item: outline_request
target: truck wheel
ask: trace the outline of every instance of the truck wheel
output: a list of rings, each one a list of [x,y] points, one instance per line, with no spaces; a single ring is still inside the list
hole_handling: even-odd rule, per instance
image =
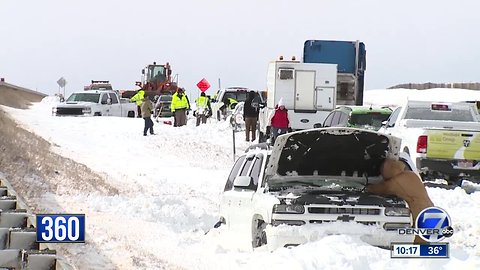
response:
[[[131,111],[129,111],[127,115],[127,117],[132,118],[136,117],[135,116],[135,112]]]
[[[463,177],[459,176],[450,176],[447,181],[449,186],[460,186],[461,188],[463,181]]]
[[[101,116],[102,115],[101,112],[96,112],[95,111],[94,116]]]
[[[253,248],[257,248],[263,246],[267,244],[267,238],[265,230],[266,226],[266,224],[263,220],[259,219],[253,221],[252,228],[252,246]]]
[[[259,143],[263,143],[266,142],[267,138],[266,139],[265,133],[264,133],[260,131],[259,134]]]

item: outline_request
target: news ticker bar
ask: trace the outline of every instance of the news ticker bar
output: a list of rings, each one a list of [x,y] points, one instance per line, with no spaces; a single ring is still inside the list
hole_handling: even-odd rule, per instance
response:
[[[449,244],[447,243],[414,244],[402,243],[392,243],[391,248],[391,258],[449,258]]]
[[[37,231],[36,234],[36,241],[42,243],[85,243],[85,214],[36,214],[36,220]]]

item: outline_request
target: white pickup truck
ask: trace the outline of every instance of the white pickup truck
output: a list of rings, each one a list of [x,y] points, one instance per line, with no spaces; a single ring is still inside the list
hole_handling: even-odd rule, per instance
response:
[[[396,109],[380,129],[379,132],[390,134],[402,138],[401,150],[410,155],[423,179],[428,180],[436,178],[444,178],[450,185],[461,184],[461,179],[467,179],[475,181],[480,181],[480,120],[478,111],[473,103],[453,103],[421,101],[408,101],[405,105]]]
[[[131,117],[136,117],[137,108],[136,104],[131,102],[127,99],[121,99],[116,91],[94,90],[88,90],[90,91],[73,92],[65,102],[59,104],[52,108],[52,114],[58,116],[108,116]]]

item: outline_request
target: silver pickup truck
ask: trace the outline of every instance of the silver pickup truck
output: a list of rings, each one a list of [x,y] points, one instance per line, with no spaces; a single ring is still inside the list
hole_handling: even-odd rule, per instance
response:
[[[122,99],[116,91],[104,90],[90,90],[88,91],[81,91],[72,93],[66,101],[57,105],[52,108],[52,114],[56,116],[108,116],[131,117],[136,117],[137,108],[136,104],[131,102],[127,99]]]

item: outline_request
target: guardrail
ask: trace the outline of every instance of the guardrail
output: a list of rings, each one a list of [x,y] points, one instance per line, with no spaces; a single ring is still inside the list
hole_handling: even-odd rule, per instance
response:
[[[63,258],[60,258],[50,244],[36,242],[36,224],[35,215],[30,212],[28,207],[22,198],[15,192],[10,184],[0,172],[0,270],[9,269],[61,270],[71,270],[76,269]]]

